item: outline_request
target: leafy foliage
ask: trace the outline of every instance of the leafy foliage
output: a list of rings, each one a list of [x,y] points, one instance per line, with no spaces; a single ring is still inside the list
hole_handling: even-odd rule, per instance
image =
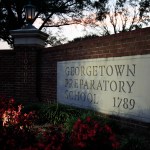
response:
[[[0,141],[1,149],[4,150],[10,149],[14,150],[19,149],[23,147],[28,146],[34,142],[35,138],[35,134],[33,133],[31,129],[34,121],[35,116],[33,112],[31,112],[28,114],[24,114],[21,112],[22,108],[22,105],[19,105],[17,110],[15,107],[15,102],[13,98],[9,99],[2,97],[0,99],[1,108],[0,109],[1,114],[0,118],[1,122],[0,129]]]
[[[68,141],[67,137],[65,133],[61,127],[49,126],[47,127],[45,127],[44,130],[39,128],[37,131],[38,140],[37,143],[36,142],[34,146],[28,148],[28,149],[33,148],[31,149],[50,150],[64,150],[68,149]]]
[[[84,120],[78,119],[76,123],[74,124],[72,133],[71,134],[71,141],[74,148],[75,146],[75,149],[81,149],[88,150],[93,149],[97,150],[102,148],[105,149],[110,149],[108,150],[114,149],[118,149],[119,145],[119,144],[116,138],[114,133],[112,131],[111,127],[107,126],[109,125],[104,125],[104,126],[98,122],[94,120],[93,120],[89,117],[88,117]]]
[[[25,105],[31,107],[23,110],[29,113],[23,113],[22,105],[15,105],[14,99],[10,98],[0,97],[0,118],[1,122],[0,127],[0,145],[2,150],[38,150],[50,150],[48,149],[57,150],[89,150],[93,149],[97,150],[101,149],[118,150],[127,150],[125,149],[134,150],[149,150],[150,147],[149,142],[149,135],[147,135],[148,138],[144,137],[145,133],[143,134],[139,134],[137,131],[136,133],[132,127],[130,130],[127,128],[121,128],[121,123],[117,121],[118,125],[113,123],[108,116],[101,116],[103,115],[92,111],[81,109],[69,106],[53,104],[48,106],[41,116],[40,114],[39,119],[43,119],[44,112],[50,112],[50,114],[56,114],[53,116],[60,119],[56,119],[56,124],[54,124],[55,121],[53,120],[46,126],[38,126],[34,124],[36,115],[31,110],[35,110],[38,112],[37,117],[41,111],[39,105]],[[65,113],[65,116],[61,117],[61,113]],[[42,105],[42,110],[44,109],[46,105]]]
[[[50,123],[56,125],[60,124],[64,124],[66,121],[66,119],[71,117],[72,116],[76,117],[81,115],[81,111],[80,109],[76,109],[66,105],[56,104],[54,104],[46,105],[44,103],[39,111],[38,115],[39,117],[39,121],[37,121],[41,124],[46,123]]]
[[[147,145],[145,143],[145,138],[143,137],[136,136],[136,134],[131,134],[129,135],[122,140],[121,150],[127,150],[125,149],[132,150],[143,150],[143,149],[147,150]]]
[[[84,15],[81,11],[87,9],[89,10],[88,6],[92,5],[92,0],[58,0],[30,0],[31,4],[35,5],[37,13],[32,23],[38,18],[42,19],[42,23],[38,30],[42,30],[45,27],[57,27],[74,23],[79,21]],[[7,44],[13,44],[13,40],[10,34],[10,30],[20,29],[21,28],[26,25],[24,6],[28,4],[28,0],[1,0],[0,3],[0,38],[9,43]]]
[[[150,16],[149,18],[150,10],[150,1],[148,0],[117,0],[113,2],[110,3],[112,4],[107,4],[104,11],[101,10],[102,8],[98,1],[95,6],[97,10],[96,15],[97,23],[93,25],[96,29],[96,26],[100,31],[100,35],[105,36],[103,35],[117,34],[117,33],[130,31],[148,26],[149,26]]]

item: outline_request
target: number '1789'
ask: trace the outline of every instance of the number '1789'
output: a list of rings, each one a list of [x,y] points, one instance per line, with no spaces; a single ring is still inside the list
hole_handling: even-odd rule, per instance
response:
[[[129,109],[130,110],[134,109],[135,105],[135,100],[133,99],[123,98],[117,97],[113,97],[113,101],[114,103],[113,107],[119,107],[117,108],[121,107],[125,109]]]

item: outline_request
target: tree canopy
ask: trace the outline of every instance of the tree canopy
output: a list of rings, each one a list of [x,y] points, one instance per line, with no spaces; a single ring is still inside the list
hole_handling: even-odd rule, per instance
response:
[[[105,7],[105,13],[101,14],[101,9],[97,4],[96,9],[97,9],[96,16],[96,20],[98,21],[93,23],[94,27],[99,27],[98,29],[101,33],[101,35],[118,34],[116,33],[123,32],[131,31],[133,30],[149,26],[150,16],[150,1],[148,0],[117,0],[109,4]]]
[[[93,0],[30,0],[31,4],[35,6],[36,8],[36,14],[35,18],[33,22],[38,18],[41,18],[43,22],[39,28],[39,30],[41,30],[46,27],[62,26],[63,25],[72,24],[76,22],[79,22],[81,18],[83,18],[85,14],[84,15],[83,11],[88,10],[87,11],[91,9],[94,2]],[[0,39],[4,39],[2,40],[7,41],[8,44],[13,44],[13,40],[11,36],[9,31],[22,28],[26,23],[25,16],[24,6],[28,4],[29,1],[25,0],[1,0],[0,3]],[[108,1],[106,0],[102,0],[102,3],[106,3]]]
[[[24,6],[31,2],[36,8],[36,14],[34,19],[32,23],[40,18],[42,22],[38,29],[48,31],[45,29],[52,27],[60,27],[65,25],[78,24],[82,24],[85,26],[90,24],[91,28],[89,29],[98,29],[101,35],[116,34],[120,32],[125,32],[144,27],[149,25],[150,15],[149,16],[150,10],[150,0],[117,0],[113,1],[107,0],[0,0],[0,38],[7,42],[8,44],[13,45],[13,39],[10,34],[10,30],[14,30],[19,29],[26,25],[25,13]],[[56,44],[60,44],[59,39],[58,39],[50,33],[51,42],[54,40]],[[60,38],[63,39],[63,37]]]

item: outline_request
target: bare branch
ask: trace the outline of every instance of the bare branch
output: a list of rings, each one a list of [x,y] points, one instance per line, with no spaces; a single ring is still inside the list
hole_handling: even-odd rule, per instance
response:
[[[41,30],[49,19],[50,18],[52,17],[54,13],[51,13],[44,21],[40,27],[39,26],[39,30]]]

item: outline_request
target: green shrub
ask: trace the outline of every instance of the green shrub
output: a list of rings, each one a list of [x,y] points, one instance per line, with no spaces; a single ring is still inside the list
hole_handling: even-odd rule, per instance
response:
[[[119,149],[124,150],[128,150],[126,149],[131,150],[148,150],[147,147],[146,143],[145,145],[146,141],[145,143],[145,138],[135,134],[128,134],[130,135],[126,135],[121,141],[121,148]]]
[[[41,105],[43,104],[39,103],[27,103],[29,104],[24,104],[23,107],[22,111],[23,113],[27,113],[31,111],[36,111],[37,112],[41,109]]]
[[[77,120],[79,118],[76,116],[70,116],[72,117],[68,117],[65,122],[64,125],[64,129],[65,127],[66,132],[70,134],[72,130],[72,128],[74,124]]]
[[[38,119],[40,124],[50,123],[55,125],[62,124],[63,124],[67,121],[65,120],[71,116],[80,116],[81,114],[80,110],[74,108],[70,106],[69,106],[55,103],[53,104],[48,104],[50,105],[44,104],[42,105],[41,108],[38,113],[39,119]]]
[[[83,121],[86,117],[90,116],[93,119],[98,121],[99,120],[104,124],[111,124],[113,123],[109,121],[111,120],[106,116],[102,115],[101,114],[91,110],[84,109],[71,106],[55,103],[51,104],[43,104],[39,107],[41,107],[38,112],[38,124],[47,124],[47,123],[55,125],[64,125],[64,126],[67,131],[67,132],[71,132],[71,129],[73,125],[78,118],[81,118]],[[34,107],[36,108],[35,105]]]
[[[108,122],[106,118],[103,118],[99,116],[96,112],[84,109],[80,109],[80,111],[79,115],[70,115],[66,120],[64,124],[64,126],[67,132],[70,133],[71,133],[74,123],[78,120],[79,117],[81,120],[84,120],[88,117],[90,116],[91,118],[97,121],[101,121],[101,124],[106,124],[106,122]],[[74,109],[76,109],[75,107]]]

